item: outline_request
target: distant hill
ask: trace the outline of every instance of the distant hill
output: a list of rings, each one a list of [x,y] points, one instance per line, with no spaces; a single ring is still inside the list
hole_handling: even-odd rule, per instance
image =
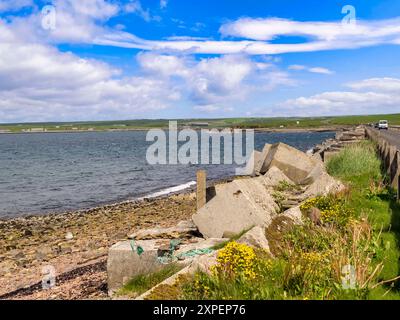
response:
[[[75,131],[96,131],[119,130],[132,130],[156,128],[167,128],[169,120],[177,120],[179,126],[219,128],[227,127],[236,128],[288,128],[292,129],[297,128],[319,128],[346,125],[354,125],[374,123],[382,119],[388,120],[391,125],[400,125],[400,114],[391,114],[389,115],[365,115],[343,116],[321,117],[313,117],[263,118],[259,117],[249,118],[200,119],[158,119],[152,120],[148,119],[132,120],[127,120],[75,122],[60,122],[0,124],[0,133],[14,132]]]

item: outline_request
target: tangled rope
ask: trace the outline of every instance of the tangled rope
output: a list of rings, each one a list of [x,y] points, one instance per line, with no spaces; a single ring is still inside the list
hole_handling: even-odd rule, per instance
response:
[[[197,249],[193,249],[186,252],[181,253],[177,255],[174,253],[177,251],[177,247],[182,243],[179,239],[170,240],[169,253],[163,256],[156,257],[160,264],[168,264],[179,260],[183,260],[187,258],[193,258],[196,256],[209,254],[215,251],[211,248]],[[132,251],[136,253],[140,256],[144,253],[144,249],[140,246],[136,245],[135,241],[132,239],[130,243]]]

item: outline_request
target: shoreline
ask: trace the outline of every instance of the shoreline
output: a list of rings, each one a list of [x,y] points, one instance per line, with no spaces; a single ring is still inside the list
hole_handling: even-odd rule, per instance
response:
[[[85,209],[57,213],[27,214],[16,217],[0,218],[0,299],[109,299],[105,285],[107,281],[106,262],[109,247],[119,241],[125,240],[127,236],[138,230],[156,227],[171,227],[180,221],[190,219],[196,210],[196,204],[195,185],[191,187],[168,194],[155,197],[121,201]],[[42,290],[40,285],[42,277],[42,267],[51,265],[56,269],[57,285],[53,290]],[[237,177],[232,176],[219,179],[209,180],[206,186],[212,186],[230,181]],[[73,237],[66,237],[70,232]]]
[[[51,299],[55,291],[38,289],[27,295],[32,285],[39,283],[42,278],[41,268],[49,265],[55,267],[57,278],[72,272],[78,268],[100,262],[106,258],[109,247],[118,241],[125,240],[128,235],[140,229],[155,227],[171,227],[178,221],[190,219],[196,209],[195,193],[187,191],[186,192],[153,199],[145,199],[140,201],[126,202],[84,210],[57,214],[21,217],[0,221],[0,297],[15,292],[8,298]],[[78,279],[76,285],[68,282],[60,287],[58,292],[54,298],[75,298],[79,299],[92,298],[107,298],[107,293],[95,288],[92,293],[78,292],[76,286],[92,285],[91,282],[102,285],[106,279],[106,274],[104,269],[100,274],[88,275]]]
[[[253,129],[256,133],[259,132],[274,132],[285,133],[308,132],[323,132],[336,131],[347,128],[354,127],[354,125],[336,125],[338,126],[316,127],[299,127],[277,128],[251,128],[253,127],[236,128],[228,127],[228,129],[234,129],[249,130]],[[96,130],[55,130],[51,131],[31,132],[0,132],[0,136],[2,135],[25,134],[37,134],[70,133],[91,133],[114,132],[125,132],[146,131],[154,129],[168,130],[168,127],[149,127],[147,128],[116,129]],[[202,130],[210,130],[215,129],[220,130],[227,129],[224,127],[209,127],[199,128],[195,127],[191,128],[183,127],[178,127],[178,129],[192,129],[197,131]]]
[[[168,192],[169,193],[156,195],[166,190],[173,189],[184,185],[188,185],[190,182],[189,180],[187,183],[158,190],[144,196],[138,196],[132,199],[129,197],[124,200],[123,196],[121,199],[103,203],[98,203],[97,205],[69,210],[52,210],[35,213],[19,213],[16,215],[4,216],[0,216],[0,224],[3,222],[8,222],[12,220],[25,220],[37,217],[54,216],[67,216],[71,214],[84,214],[89,213],[95,210],[103,210],[108,209],[122,205],[131,204],[138,204],[155,200],[161,200],[173,196],[190,194],[196,191],[196,184],[180,190]],[[207,187],[228,182],[238,177],[239,176],[227,176],[227,177],[215,179],[207,179]]]

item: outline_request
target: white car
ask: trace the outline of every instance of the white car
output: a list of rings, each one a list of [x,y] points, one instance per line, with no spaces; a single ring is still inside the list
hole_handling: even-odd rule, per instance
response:
[[[388,121],[386,120],[380,120],[378,124],[378,129],[380,130],[384,129],[382,130],[388,130]]]

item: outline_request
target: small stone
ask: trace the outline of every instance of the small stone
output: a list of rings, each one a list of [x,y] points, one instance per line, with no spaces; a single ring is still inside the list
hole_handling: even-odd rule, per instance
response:
[[[59,251],[61,254],[65,254],[72,253],[72,246],[71,248],[70,244],[66,243],[61,243],[60,245],[59,243],[58,249],[59,247]]]
[[[68,241],[73,239],[74,237],[72,233],[71,232],[67,232],[66,236],[65,237],[66,241],[67,239]]]
[[[27,229],[25,229],[22,234],[23,234],[23,235],[28,237],[29,236],[33,236],[33,232],[31,230]]]

